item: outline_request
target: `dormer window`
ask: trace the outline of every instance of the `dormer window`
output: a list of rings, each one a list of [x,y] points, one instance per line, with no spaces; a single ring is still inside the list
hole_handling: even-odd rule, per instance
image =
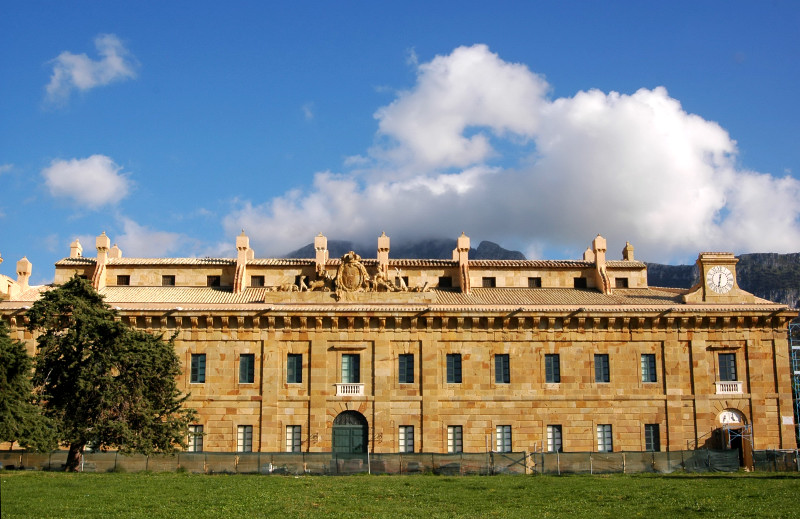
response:
[[[629,287],[629,281],[627,277],[618,277],[616,278],[615,279],[615,288],[624,289]]]
[[[217,275],[213,275],[215,276],[207,276],[207,286],[210,287],[217,287],[221,286],[221,276]]]
[[[482,287],[487,288],[492,288],[496,287],[496,278],[494,277],[482,277]]]
[[[119,286],[129,286],[130,284],[130,276],[128,275],[118,275],[116,285]]]
[[[452,281],[452,277],[448,276],[440,276],[438,279],[438,287],[441,288],[452,288],[453,286]]]
[[[574,278],[574,288],[579,289],[583,289],[587,288],[587,279],[582,277],[578,277]]]
[[[162,275],[162,286],[175,286],[176,282],[175,281],[175,275]]]

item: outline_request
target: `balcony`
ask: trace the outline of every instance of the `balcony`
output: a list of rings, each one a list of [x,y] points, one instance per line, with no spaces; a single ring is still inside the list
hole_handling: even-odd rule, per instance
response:
[[[356,383],[340,383],[336,385],[336,396],[364,396],[364,384]]]
[[[743,382],[739,381],[715,381],[716,387],[716,394],[720,395],[723,394],[743,394]]]

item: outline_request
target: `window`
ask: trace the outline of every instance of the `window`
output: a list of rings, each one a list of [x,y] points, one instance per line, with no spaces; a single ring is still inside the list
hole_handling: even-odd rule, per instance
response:
[[[541,277],[528,277],[528,288],[541,288],[542,284],[542,282]]]
[[[441,288],[450,288],[453,286],[452,283],[452,278],[449,276],[440,276],[438,279],[438,287]]]
[[[360,383],[360,354],[342,354],[341,379],[342,383]]]
[[[250,277],[250,286],[253,287],[264,287],[265,283],[265,277],[262,275],[255,275]]]
[[[735,353],[719,353],[719,381],[737,381],[737,376]]]
[[[295,285],[302,291],[304,291],[308,289],[309,282],[310,280],[309,276],[296,275],[295,278]]]
[[[623,289],[628,288],[629,284],[628,278],[626,277],[619,277],[615,278],[615,288]]]
[[[446,359],[446,379],[447,383],[462,383],[461,354],[447,354]]]
[[[254,379],[255,363],[254,354],[241,354],[239,362],[239,384],[250,384],[254,383]]]
[[[286,428],[286,452],[301,452],[301,448],[302,440],[301,442],[302,428],[300,425],[287,425]]]
[[[294,354],[290,353],[287,357],[287,383],[302,383],[302,354]]]
[[[399,426],[398,436],[399,440],[399,452],[404,453],[414,453],[414,426],[403,425],[405,426]]]
[[[126,286],[130,285],[130,276],[128,275],[118,275],[116,278],[116,285],[119,286]]]
[[[448,453],[459,453],[463,451],[462,426],[448,426],[447,431],[447,441]]]
[[[574,279],[574,288],[579,289],[583,289],[587,288],[587,278],[577,277],[575,278]]]
[[[609,358],[609,354],[594,354],[595,372],[595,381],[599,383],[606,383],[610,382]]]
[[[492,288],[496,287],[496,278],[494,277],[482,277],[482,287],[487,288]]]
[[[164,286],[175,286],[176,282],[176,276],[174,275],[162,275],[162,280],[161,285]]]
[[[548,452],[563,452],[562,443],[562,430],[561,425],[547,425],[547,448]]]
[[[660,451],[660,439],[659,424],[645,424],[644,428],[645,436],[645,451]]]
[[[414,354],[400,354],[398,358],[399,362],[399,383],[405,383],[409,384],[414,382]]]
[[[221,286],[221,276],[216,275],[214,276],[207,276],[207,286],[210,287],[217,287]]]
[[[511,431],[511,425],[497,425],[496,428],[496,452],[512,452]]]
[[[597,442],[598,452],[613,452],[612,431],[612,426],[609,424],[597,424]]]
[[[239,425],[237,429],[237,452],[252,452],[252,437],[253,429],[251,425]]]
[[[510,383],[510,359],[508,354],[495,354],[495,382],[499,384],[506,384]]]
[[[560,354],[545,354],[545,383],[560,383]]]
[[[641,366],[642,382],[652,383],[653,382],[657,382],[656,365],[656,358],[655,354],[641,354]]]
[[[189,425],[188,447],[187,452],[203,452],[203,425]]]
[[[206,354],[191,354],[190,377],[190,383],[205,383]]]

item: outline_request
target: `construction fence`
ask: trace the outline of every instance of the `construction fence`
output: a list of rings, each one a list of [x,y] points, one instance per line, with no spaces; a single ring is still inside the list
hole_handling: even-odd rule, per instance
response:
[[[656,452],[581,453],[519,453],[399,454],[275,453],[179,453],[172,455],[126,455],[116,452],[85,452],[81,469],[86,472],[182,472],[214,474],[343,475],[366,473],[383,474],[489,475],[496,474],[577,474],[734,472],[740,469],[738,450],[700,450]],[[22,451],[0,452],[0,465],[5,469],[47,470],[53,471],[64,470],[68,452],[34,453]],[[754,451],[754,467],[755,471],[800,471],[800,457],[797,450],[785,451]]]

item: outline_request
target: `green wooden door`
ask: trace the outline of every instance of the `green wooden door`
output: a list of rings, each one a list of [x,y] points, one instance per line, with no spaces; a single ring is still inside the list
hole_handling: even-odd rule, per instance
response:
[[[338,415],[334,421],[332,435],[332,442],[333,452],[337,454],[363,454],[367,452],[368,442],[368,425],[366,419],[359,413],[355,411],[346,411]]]

